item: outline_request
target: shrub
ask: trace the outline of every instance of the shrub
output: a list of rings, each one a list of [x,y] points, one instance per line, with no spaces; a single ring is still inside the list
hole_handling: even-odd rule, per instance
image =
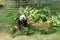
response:
[[[20,14],[25,14],[27,18],[30,18],[34,20],[35,21],[47,21],[47,19],[46,18],[48,14],[49,16],[51,12],[50,12],[49,8],[38,9],[29,7],[28,5],[26,8],[24,8],[20,7],[19,10]]]
[[[37,9],[36,8],[32,8],[28,6],[25,7],[27,8],[24,8],[20,7],[18,12],[19,12],[18,16],[19,14],[18,18],[21,14],[25,14],[27,19],[32,19],[35,23],[38,22],[42,22],[40,21],[45,22],[52,24],[54,26],[60,26],[58,23],[59,22],[58,18],[59,20],[60,16],[56,16],[52,15],[52,13],[50,9],[51,8],[46,7]],[[21,31],[21,34],[24,34],[29,35],[37,32],[41,32],[43,34],[47,34],[54,33],[56,30],[52,28],[53,29],[47,30],[42,29],[38,28],[35,28],[31,26],[29,26],[28,28],[23,28]],[[29,27],[31,27],[30,29]]]

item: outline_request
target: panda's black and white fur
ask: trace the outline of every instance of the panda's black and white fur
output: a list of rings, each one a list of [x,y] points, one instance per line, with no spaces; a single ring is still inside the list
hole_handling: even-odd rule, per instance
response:
[[[18,30],[21,30],[21,27],[24,26],[26,27],[27,26],[27,22],[26,17],[25,15],[20,15],[20,16],[18,20],[17,26],[15,26],[14,33]]]
[[[26,26],[27,24],[27,20],[25,15],[21,15],[19,18],[18,23],[18,25],[21,25]]]

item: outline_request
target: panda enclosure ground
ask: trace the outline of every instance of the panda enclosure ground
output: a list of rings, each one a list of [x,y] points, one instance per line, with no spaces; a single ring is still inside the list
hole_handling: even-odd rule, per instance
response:
[[[12,26],[11,25],[15,26],[13,25],[16,25],[11,23],[14,22],[13,20],[16,15],[17,15],[17,11],[13,12],[14,11],[10,12],[6,9],[4,8],[5,9],[1,9],[0,12],[0,40],[60,40],[60,33],[60,28],[57,28],[59,31],[58,31],[54,33],[45,35],[41,34],[37,34],[39,33],[29,36],[25,35],[21,35],[14,37],[16,38],[11,37],[10,31],[11,31]]]

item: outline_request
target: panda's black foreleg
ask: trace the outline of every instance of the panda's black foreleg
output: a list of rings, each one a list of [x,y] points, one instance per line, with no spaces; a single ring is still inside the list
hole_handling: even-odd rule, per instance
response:
[[[23,26],[27,27],[26,26],[28,25],[27,20],[24,20],[23,22]]]

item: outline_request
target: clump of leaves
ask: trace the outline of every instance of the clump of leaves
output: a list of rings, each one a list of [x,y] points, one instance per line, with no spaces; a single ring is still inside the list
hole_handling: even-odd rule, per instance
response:
[[[47,22],[52,24],[54,26],[60,26],[60,24],[59,17],[57,16],[53,16],[50,18],[46,18],[48,19]]]
[[[27,18],[30,18],[34,20],[35,21],[47,21],[47,18],[46,20],[47,15],[49,15],[51,13],[49,9],[49,8],[38,9],[29,7],[28,5],[26,8],[24,8],[20,7],[19,10],[20,14],[25,14]]]
[[[44,34],[50,34],[56,32],[58,30],[54,29],[46,30],[43,29],[39,31],[41,32],[39,33]]]
[[[22,29],[20,34],[23,35],[31,35],[36,33],[45,34],[49,34],[53,33],[57,31],[56,29],[52,29],[46,30],[45,28],[45,31],[42,27],[42,29],[40,28],[36,28],[30,27],[32,28],[24,28]]]

